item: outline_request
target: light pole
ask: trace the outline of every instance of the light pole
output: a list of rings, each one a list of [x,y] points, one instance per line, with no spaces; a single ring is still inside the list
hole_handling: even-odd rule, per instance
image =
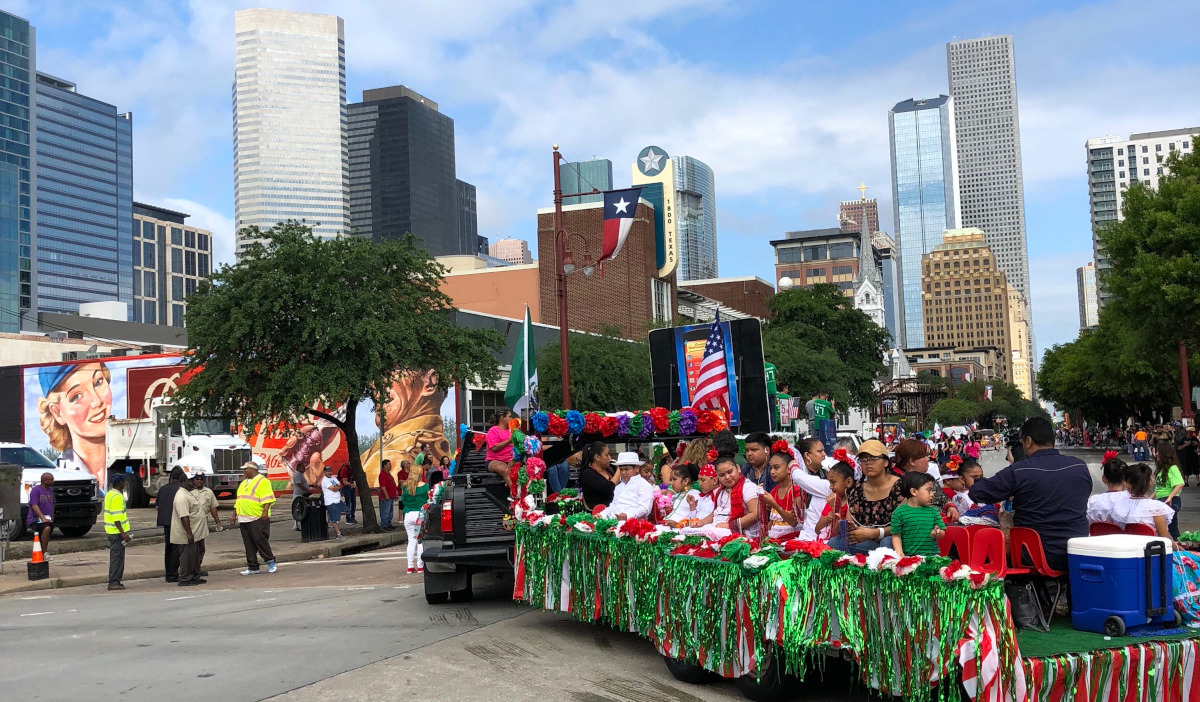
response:
[[[563,159],[556,143],[553,147],[554,218],[555,265],[557,318],[560,334],[561,401],[563,410],[572,409],[570,389],[569,344],[567,313],[566,275],[574,270],[575,266],[573,258],[570,262],[571,270],[567,271],[566,233],[563,227],[563,216],[562,205],[564,196],[561,185],[560,163]],[[585,275],[591,275],[590,255],[585,253]],[[599,193],[594,187],[589,193],[574,193],[567,196],[574,196]]]

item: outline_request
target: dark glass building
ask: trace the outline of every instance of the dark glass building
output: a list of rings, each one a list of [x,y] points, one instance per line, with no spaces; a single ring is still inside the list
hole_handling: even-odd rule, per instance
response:
[[[476,187],[469,183],[457,179],[457,200],[459,216],[460,238],[465,242],[475,242],[475,251],[479,250]]]
[[[40,311],[76,314],[80,303],[117,300],[132,308],[132,114],[118,112],[114,106],[78,93],[74,84],[39,72],[36,82],[37,259],[37,304]]]
[[[32,152],[35,136],[33,89],[35,69],[35,31],[28,21],[0,11],[0,332],[16,333],[23,326],[36,329],[36,272],[33,263],[35,252],[35,218],[36,206]]]
[[[561,188],[564,194],[590,192],[593,188],[602,191],[613,190],[613,173],[611,160],[600,158],[594,158],[584,161],[559,163],[559,167]],[[568,205],[603,201],[603,194],[593,194],[569,197],[564,197],[563,204]]]
[[[475,227],[463,226],[460,203],[460,188],[455,169],[454,123],[452,119],[440,113],[436,103],[402,86],[363,91],[363,102],[348,105],[348,130],[351,230],[361,236],[368,236],[377,241],[399,237],[412,232],[433,256],[471,254],[477,249]]]

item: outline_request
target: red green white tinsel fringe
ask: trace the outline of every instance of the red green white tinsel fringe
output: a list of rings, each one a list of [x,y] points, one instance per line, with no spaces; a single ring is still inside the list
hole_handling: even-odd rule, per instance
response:
[[[1200,654],[1200,639],[1150,641],[1121,648],[1022,660],[1031,702],[1200,702],[1200,684],[1197,679],[1197,658]]]

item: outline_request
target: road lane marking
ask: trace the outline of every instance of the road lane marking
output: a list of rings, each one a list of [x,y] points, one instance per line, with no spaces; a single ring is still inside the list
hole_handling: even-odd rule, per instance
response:
[[[25,597],[19,598],[22,600],[34,600],[53,599],[53,596],[33,596],[31,597]]]
[[[198,594],[200,595],[184,596],[177,597],[171,598],[167,598],[166,601],[175,601],[191,599],[209,596],[206,594]]]
[[[27,613],[19,615],[22,617],[27,617],[38,616],[42,615],[55,614],[51,610],[46,612]]]
[[[275,601],[279,598],[266,598],[262,599],[257,599],[256,602],[264,602]]]

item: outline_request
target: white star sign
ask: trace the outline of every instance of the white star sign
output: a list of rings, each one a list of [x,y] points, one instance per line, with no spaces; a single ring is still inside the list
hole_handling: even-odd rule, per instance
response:
[[[627,208],[630,203],[628,202],[622,197],[619,201],[613,203],[615,209],[615,213],[624,213],[628,215]]]
[[[648,173],[653,171],[657,171],[661,170],[660,162],[663,157],[663,154],[658,154],[652,149],[650,149],[645,156],[640,159],[644,165],[644,171]]]

